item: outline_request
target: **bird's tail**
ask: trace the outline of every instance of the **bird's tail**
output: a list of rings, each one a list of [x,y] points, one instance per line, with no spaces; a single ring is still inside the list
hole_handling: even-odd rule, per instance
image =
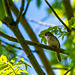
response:
[[[58,61],[59,62],[61,62],[61,58],[59,53],[57,51],[56,53]]]

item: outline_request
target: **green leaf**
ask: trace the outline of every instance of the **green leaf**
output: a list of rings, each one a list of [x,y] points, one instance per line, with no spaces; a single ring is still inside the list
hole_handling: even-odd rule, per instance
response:
[[[21,63],[19,64],[23,64],[27,66],[31,67],[29,64],[21,60],[17,62]]]
[[[48,29],[49,31],[54,29],[52,28],[54,27],[49,27]]]
[[[57,30],[57,28],[59,27],[55,26],[52,28]]]
[[[64,38],[64,34],[62,37],[62,41]]]
[[[75,17],[71,17],[70,21],[69,19],[69,24],[72,25],[73,25],[75,21]]]
[[[0,66],[0,70],[2,70],[7,67],[9,66],[6,64],[2,64],[4,65]]]
[[[44,40],[44,37],[42,37],[41,42],[41,44]]]
[[[47,41],[45,37],[42,37],[41,42],[42,43],[43,41],[46,45],[47,43]]]
[[[69,27],[71,30],[72,27],[75,28],[75,15],[73,18],[72,16],[70,20],[69,21]]]
[[[42,31],[41,31],[39,35],[37,36],[41,37],[43,37],[41,36],[50,30],[47,29]]]
[[[33,0],[27,0],[29,2]]]
[[[50,8],[45,9],[47,10],[48,14],[52,12]]]
[[[47,41],[45,37],[44,42],[46,45],[47,43]]]
[[[41,0],[37,0],[37,5],[39,8],[41,4]]]
[[[6,15],[5,14],[5,10],[3,2],[3,0],[0,0],[0,20],[3,20],[4,19]]]

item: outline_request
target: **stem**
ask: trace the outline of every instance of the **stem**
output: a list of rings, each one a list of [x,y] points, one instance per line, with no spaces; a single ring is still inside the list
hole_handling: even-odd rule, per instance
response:
[[[28,2],[26,6],[26,8],[23,14],[23,16],[25,16],[29,6],[30,2]]]
[[[49,7],[50,7],[54,14],[58,19],[66,28],[69,33],[70,31],[70,30],[67,26],[61,19],[57,14],[50,4],[49,4],[47,0],[45,0],[45,1]]]

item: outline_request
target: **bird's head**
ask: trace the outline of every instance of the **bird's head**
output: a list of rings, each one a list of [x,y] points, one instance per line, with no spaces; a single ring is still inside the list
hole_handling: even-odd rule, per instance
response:
[[[52,36],[54,35],[50,32],[46,32],[46,33],[41,36],[47,37],[48,36]]]

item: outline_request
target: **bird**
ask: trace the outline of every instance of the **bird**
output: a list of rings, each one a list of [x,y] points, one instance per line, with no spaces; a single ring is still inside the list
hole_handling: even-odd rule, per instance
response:
[[[42,36],[46,38],[47,41],[49,46],[51,47],[60,48],[60,44],[59,41],[56,36],[55,36],[50,32],[46,32],[46,33],[42,35]],[[61,57],[59,53],[60,52],[56,52],[57,58],[59,63],[60,61],[61,63]]]

